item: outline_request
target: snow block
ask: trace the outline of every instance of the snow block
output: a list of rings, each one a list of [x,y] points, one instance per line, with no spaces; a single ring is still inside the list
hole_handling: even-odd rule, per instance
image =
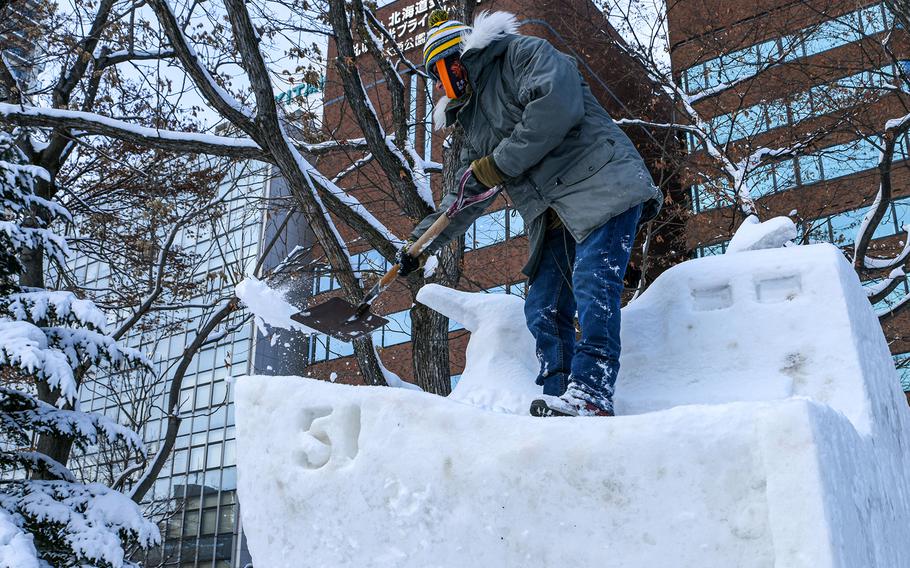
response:
[[[616,567],[699,566],[849,568],[910,566],[908,469],[907,409],[882,332],[855,274],[835,247],[817,246],[748,252],[687,262],[668,271],[622,313],[624,351],[615,418],[541,419],[511,414],[534,391],[533,344],[525,329],[519,298],[459,293],[436,286],[422,290],[419,300],[460,320],[471,333],[464,391],[447,399],[404,389],[348,386],[292,377],[244,377],[236,384],[239,490],[244,529],[256,564],[275,568],[300,566],[415,567],[607,566]]]
[[[778,400],[800,395],[825,404],[846,415],[861,433],[872,433],[874,413],[882,413],[901,398],[892,360],[878,321],[853,269],[835,246],[824,244],[743,252],[693,260],[673,267],[658,278],[640,298],[623,309],[621,370],[617,384],[616,404],[618,414],[631,414],[670,408],[684,404],[710,404],[739,401]]]
[[[750,215],[742,223],[730,241],[726,249],[726,254],[747,251],[782,247],[798,237],[798,232],[795,223],[788,217],[775,217],[763,222],[754,215]]]

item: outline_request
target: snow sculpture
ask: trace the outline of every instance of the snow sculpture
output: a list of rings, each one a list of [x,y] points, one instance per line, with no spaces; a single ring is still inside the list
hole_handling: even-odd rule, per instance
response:
[[[525,325],[515,325],[524,321],[522,298],[500,294],[481,294],[460,292],[439,285],[431,284],[423,287],[417,295],[418,301],[462,324],[471,336],[466,352],[466,365],[459,381],[449,398],[480,408],[515,414],[526,414],[532,400],[542,390],[534,383],[538,366],[533,338]]]
[[[753,251],[691,261],[670,269],[624,311],[624,360],[617,391],[617,418],[539,419],[508,414],[528,392],[523,385],[497,405],[499,394],[534,374],[533,351],[517,298],[463,294],[432,286],[421,292],[420,300],[458,318],[472,333],[463,388],[447,399],[408,390],[348,386],[298,378],[246,377],[236,388],[240,501],[244,524],[255,563],[274,568],[308,565],[373,567],[432,566],[590,566],[885,567],[910,566],[910,544],[903,533],[910,520],[908,412],[881,329],[854,272],[834,246],[817,245]]]

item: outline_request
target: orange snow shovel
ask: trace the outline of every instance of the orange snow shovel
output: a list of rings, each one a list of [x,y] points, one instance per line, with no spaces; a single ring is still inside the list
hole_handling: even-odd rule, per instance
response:
[[[388,320],[369,311],[370,305],[396,278],[401,266],[396,264],[376,282],[360,303],[356,306],[338,297],[334,297],[305,311],[292,315],[292,319],[329,336],[345,342],[349,342],[386,324]],[[491,198],[500,190],[499,186],[487,190],[478,195],[464,198],[464,186],[471,173],[470,167],[462,176],[456,201],[418,238],[406,253],[415,258],[419,256],[434,239],[445,230],[456,215],[469,206]]]

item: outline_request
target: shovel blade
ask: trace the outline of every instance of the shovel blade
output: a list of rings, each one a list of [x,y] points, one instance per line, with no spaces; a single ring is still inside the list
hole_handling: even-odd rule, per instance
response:
[[[355,339],[369,333],[386,324],[388,320],[380,316],[375,315],[366,310],[362,314],[358,314],[358,307],[338,297],[334,297],[305,311],[299,312],[291,316],[292,319],[329,336],[345,342],[350,342]]]

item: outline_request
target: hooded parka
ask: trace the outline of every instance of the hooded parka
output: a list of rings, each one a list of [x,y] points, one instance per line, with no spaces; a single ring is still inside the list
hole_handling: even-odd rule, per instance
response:
[[[461,59],[473,91],[461,106],[443,97],[433,115],[438,127],[451,125],[457,120],[466,131],[457,180],[474,160],[490,155],[507,180],[502,185],[526,224],[529,238],[529,259],[522,271],[533,281],[546,229],[546,210],[553,209],[575,240],[580,243],[593,231],[633,206],[643,204],[642,222],[656,216],[663,200],[636,148],[596,100],[571,57],[560,52],[544,39],[516,34],[517,24],[513,14],[499,12],[478,15],[472,31],[464,36]],[[459,214],[428,249],[432,252],[463,233],[483,212],[489,201],[470,206]],[[415,238],[422,234],[456,198],[455,192],[446,194],[437,212],[424,219],[412,233]],[[472,175],[465,186],[465,195],[476,195],[486,190]]]

